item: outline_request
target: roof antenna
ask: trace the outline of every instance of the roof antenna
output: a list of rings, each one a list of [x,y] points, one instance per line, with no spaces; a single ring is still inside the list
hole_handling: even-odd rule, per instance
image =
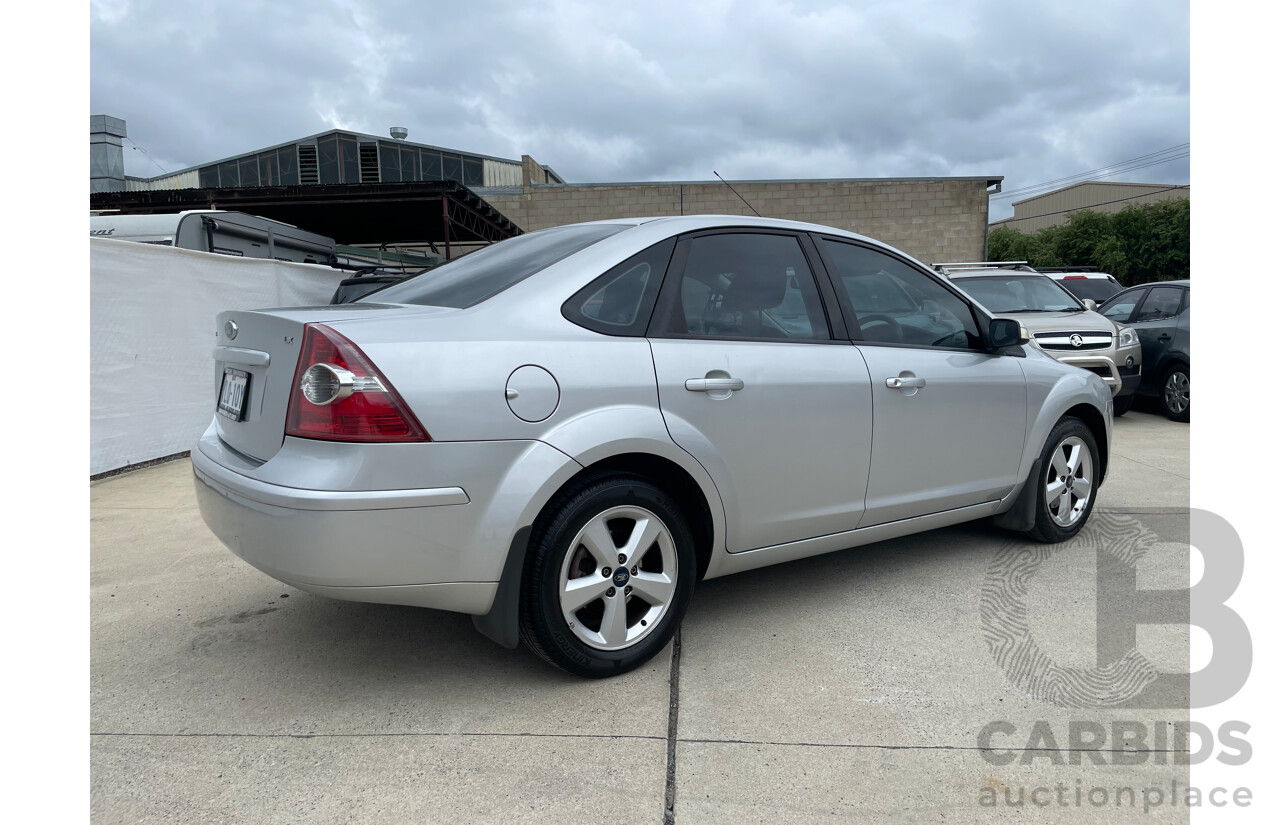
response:
[[[758,217],[762,217],[756,209],[722,177],[713,169],[713,174],[723,182],[727,186],[744,202]]]

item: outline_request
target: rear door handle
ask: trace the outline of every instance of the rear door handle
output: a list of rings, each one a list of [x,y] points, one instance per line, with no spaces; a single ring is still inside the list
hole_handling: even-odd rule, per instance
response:
[[[688,379],[683,383],[687,391],[697,392],[739,391],[745,387],[742,379],[734,378],[703,378],[699,379]]]
[[[919,377],[891,377],[886,379],[885,383],[888,388],[897,389],[918,388],[922,388],[926,386],[926,379]]]
[[[1172,336],[1166,334],[1162,334],[1156,339],[1161,342],[1166,342],[1170,340]]]

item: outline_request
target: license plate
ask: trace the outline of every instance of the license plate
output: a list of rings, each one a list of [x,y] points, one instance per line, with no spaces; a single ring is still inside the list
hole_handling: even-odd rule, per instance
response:
[[[234,421],[243,420],[244,406],[247,396],[249,374],[241,370],[230,368],[225,368],[217,406],[218,413]]]

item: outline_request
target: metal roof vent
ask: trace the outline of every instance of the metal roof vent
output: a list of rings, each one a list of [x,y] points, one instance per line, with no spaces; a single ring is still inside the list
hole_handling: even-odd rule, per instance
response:
[[[390,127],[390,133],[391,137],[396,140],[403,140],[407,138],[408,134],[408,129],[404,127]]]

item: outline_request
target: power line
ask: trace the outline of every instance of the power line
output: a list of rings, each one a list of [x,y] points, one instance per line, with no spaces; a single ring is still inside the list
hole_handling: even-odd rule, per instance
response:
[[[161,170],[161,173],[168,174],[168,170],[165,169],[157,162],[140,146],[130,138],[124,138],[131,143],[133,149],[141,152],[154,165]]]
[[[1173,161],[1190,157],[1190,152],[1168,157],[1118,169],[1114,171],[1098,175],[1093,175],[1083,179],[1075,181],[1064,186],[1047,187],[1037,191],[1021,193],[1023,200],[1030,199],[1085,183],[1124,174]]]
[[[995,222],[999,224],[1006,224],[1047,217],[1071,212],[1089,210],[1097,207],[1155,195],[1177,189],[1189,189],[1189,185],[1174,185],[1163,189],[1091,205],[1073,208],[1021,218],[1010,218]]]
[[[1083,178],[1164,155],[1175,152],[1184,152],[1189,151],[1190,142],[1114,163],[1084,172],[1034,184],[1029,184],[999,193],[1000,197],[1011,196],[1052,185]]]
[[[1125,171],[1133,171],[1119,168],[1151,159],[1173,152],[1189,154],[1190,142],[1132,158],[1084,172],[1060,178],[1024,186],[1002,192],[992,196],[994,198],[1003,198],[1012,197],[1022,194],[1030,194],[1032,191],[1067,182],[1087,179],[1091,176],[1107,177]],[[1179,159],[1175,157],[1167,157],[1152,161],[1152,165],[1170,160]],[[1099,175],[1109,170],[1115,170],[1105,175]],[[1145,168],[1144,164],[1134,168]],[[1177,157],[1187,156],[1181,154]]]

